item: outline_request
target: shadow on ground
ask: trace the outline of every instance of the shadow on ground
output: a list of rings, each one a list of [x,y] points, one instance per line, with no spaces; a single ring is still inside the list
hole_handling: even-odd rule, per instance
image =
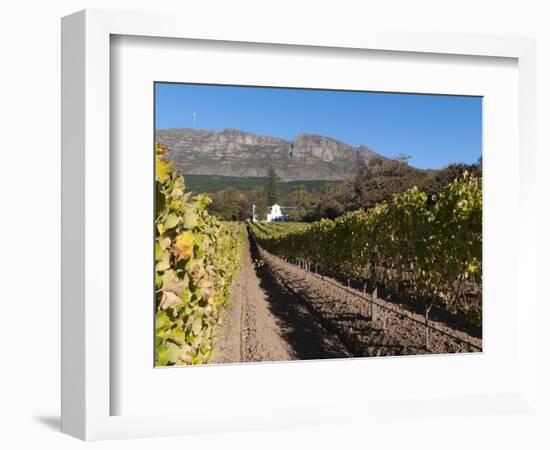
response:
[[[54,431],[61,431],[61,417],[59,416],[37,416],[33,418],[37,422],[48,428],[49,428]]]
[[[282,331],[282,336],[292,348],[297,358],[302,360],[313,359],[340,358],[351,356],[338,337],[327,332],[314,317],[298,296],[294,295],[279,284],[266,265],[259,265],[255,269],[257,275],[260,280],[260,287],[265,291],[269,308],[271,312],[275,317]],[[249,233],[250,250],[253,261],[260,261],[261,257],[257,245]]]
[[[287,341],[295,350],[296,354],[300,359],[356,357],[396,356],[401,355],[422,354],[427,352],[423,343],[423,328],[421,334],[412,327],[403,328],[400,323],[391,323],[395,318],[389,317],[387,328],[385,319],[373,322],[371,317],[362,311],[348,311],[350,305],[344,301],[331,299],[327,292],[319,294],[318,290],[309,288],[310,281],[299,281],[295,279],[287,285],[284,275],[272,273],[270,262],[256,267],[256,273],[260,281],[260,285],[266,293],[270,310],[277,319]],[[262,261],[262,254],[253,237],[249,235],[251,258]],[[355,301],[354,309],[363,309]],[[312,351],[313,347],[319,349],[319,343],[322,351]],[[316,342],[311,342],[314,336]]]

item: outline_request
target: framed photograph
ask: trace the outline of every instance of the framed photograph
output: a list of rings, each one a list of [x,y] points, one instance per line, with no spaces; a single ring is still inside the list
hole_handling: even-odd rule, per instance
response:
[[[210,85],[159,82],[155,86],[155,366],[159,367],[225,363],[304,360],[336,358],[482,352],[482,97],[473,96],[413,94],[273,87]],[[369,140],[384,148],[385,156],[362,144]],[[391,154],[393,147],[407,146],[412,155]],[[410,120],[420,110],[423,117]],[[354,139],[356,146],[342,142]]]
[[[85,440],[254,429],[373,420],[402,420],[403,414],[428,418],[435,407],[440,417],[498,414],[504,409],[520,414],[534,411],[536,366],[535,289],[524,262],[535,250],[535,219],[530,175],[534,169],[535,61],[534,41],[522,38],[348,30],[285,30],[222,26],[210,31],[191,19],[155,14],[85,11],[63,18],[62,151],[62,430]]]

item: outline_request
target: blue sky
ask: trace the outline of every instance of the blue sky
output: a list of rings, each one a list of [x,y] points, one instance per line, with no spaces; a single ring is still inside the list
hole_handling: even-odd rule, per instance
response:
[[[482,98],[475,97],[313,90],[200,85],[186,84],[156,83],[156,129],[193,127],[193,114],[196,118],[196,128],[214,130],[230,128],[292,140],[300,133],[315,133],[335,138],[353,146],[365,145],[382,155],[393,157],[403,154],[411,156],[410,165],[421,168],[441,168],[452,162],[474,163],[482,154]]]

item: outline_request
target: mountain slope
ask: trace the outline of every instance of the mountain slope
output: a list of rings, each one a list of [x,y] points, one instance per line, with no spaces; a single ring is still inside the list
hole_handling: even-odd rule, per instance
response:
[[[353,147],[331,138],[318,135],[302,134],[292,141],[230,129],[215,131],[182,128],[157,130],[155,139],[168,148],[167,158],[173,160],[177,169],[186,174],[243,177],[264,177],[268,167],[273,166],[283,181],[306,180],[342,180],[354,174],[357,159],[367,159],[377,154],[365,146]]]

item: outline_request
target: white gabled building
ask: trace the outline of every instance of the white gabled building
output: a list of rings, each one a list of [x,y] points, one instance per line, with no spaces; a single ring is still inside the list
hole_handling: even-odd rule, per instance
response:
[[[266,217],[267,222],[278,221],[287,221],[288,217],[285,210],[281,208],[281,206],[277,204],[275,204],[271,206],[271,210],[267,215],[267,219]]]
[[[294,211],[299,209],[295,207],[286,207],[275,204],[268,207],[268,212],[266,216],[266,222],[285,222],[290,220],[288,215],[289,211]],[[252,206],[252,222],[258,222],[258,217],[256,213],[256,206],[254,203]]]

